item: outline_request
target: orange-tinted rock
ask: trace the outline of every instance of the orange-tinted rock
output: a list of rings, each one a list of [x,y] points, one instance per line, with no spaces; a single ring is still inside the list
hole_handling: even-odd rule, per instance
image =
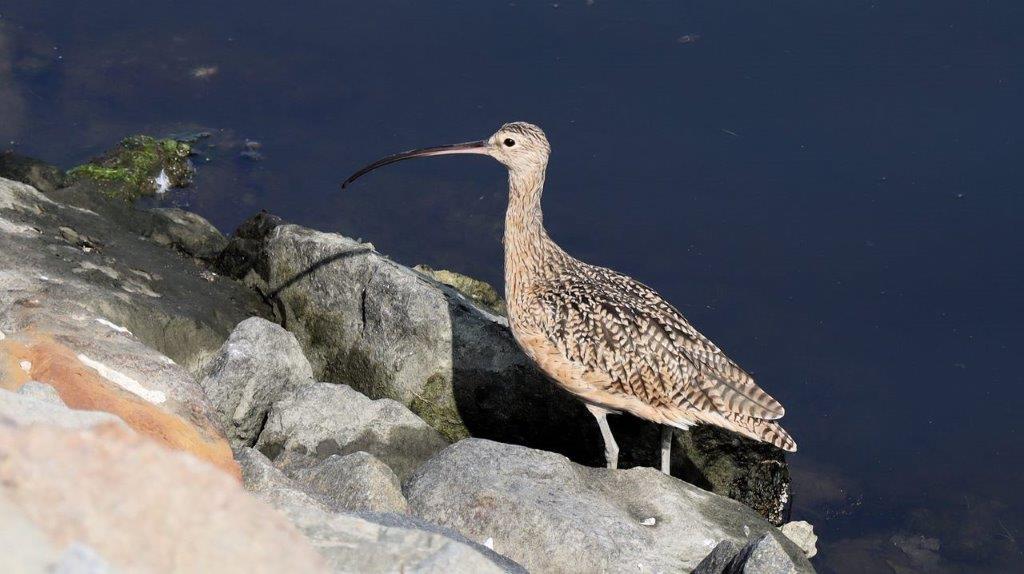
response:
[[[50,385],[56,389],[64,403],[73,409],[109,412],[121,418],[133,429],[171,448],[187,451],[215,465],[236,477],[240,476],[229,445],[214,422],[199,408],[176,401],[174,388],[146,389],[140,380],[140,388],[151,393],[160,393],[168,398],[156,403],[148,401],[106,377],[129,376],[117,370],[102,373],[95,368],[103,363],[84,364],[78,353],[44,335],[31,333],[0,341],[0,356],[9,375],[0,380],[0,387],[15,391],[30,378]],[[189,374],[180,371],[179,376],[189,382]]]
[[[118,425],[108,424],[85,430],[68,430],[39,425],[20,428],[0,422],[0,496],[19,509],[58,551],[74,542],[89,546],[119,572],[325,572],[322,558],[284,517],[244,492],[236,482],[223,473],[185,453],[172,451]]]

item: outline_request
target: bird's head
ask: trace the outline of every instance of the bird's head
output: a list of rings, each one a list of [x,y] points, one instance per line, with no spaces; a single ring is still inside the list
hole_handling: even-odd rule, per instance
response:
[[[388,164],[411,158],[458,154],[474,154],[491,156],[506,166],[510,171],[526,173],[545,170],[551,149],[544,132],[537,126],[524,122],[512,122],[504,125],[488,139],[484,140],[412,150],[388,156],[370,164],[357,171],[342,184],[343,188],[368,172]]]

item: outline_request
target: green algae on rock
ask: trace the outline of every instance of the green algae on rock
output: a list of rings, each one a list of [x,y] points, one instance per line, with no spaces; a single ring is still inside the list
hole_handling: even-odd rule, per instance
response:
[[[143,134],[127,137],[115,148],[98,158],[69,170],[68,177],[72,181],[92,180],[103,184],[101,188],[105,194],[131,202],[142,196],[151,195],[160,191],[161,186],[174,187],[185,187],[191,184],[194,170],[189,158],[192,152],[191,145],[172,139],[158,139]]]
[[[454,288],[485,309],[503,316],[508,315],[504,300],[490,284],[459,273],[447,270],[436,270],[426,265],[421,264],[414,267],[415,270],[427,275],[439,282]]]

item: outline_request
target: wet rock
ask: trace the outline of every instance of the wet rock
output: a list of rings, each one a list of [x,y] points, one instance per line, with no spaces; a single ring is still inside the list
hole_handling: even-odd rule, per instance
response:
[[[64,172],[58,168],[36,159],[17,154],[12,151],[5,151],[0,154],[0,177],[24,183],[34,187],[44,193],[50,193],[64,186],[66,182]]]
[[[185,449],[233,474],[238,472],[216,416],[192,374],[217,350],[235,324],[249,316],[266,312],[259,299],[246,289],[224,279],[206,280],[195,265],[187,264],[180,255],[142,239],[92,211],[58,202],[26,185],[0,179],[0,387],[14,391],[32,379],[52,386],[71,409],[109,412],[125,421],[134,429],[173,448]],[[93,238],[100,249],[88,249],[68,242],[60,231],[63,226],[75,230],[79,236]]]
[[[673,474],[689,482],[716,493],[742,502],[756,511],[777,527],[784,522],[790,498],[790,475],[783,451],[772,446],[754,441],[722,429],[710,426],[699,426],[686,431],[677,431],[674,436],[673,453]]]
[[[371,400],[348,386],[329,383],[315,383],[285,395],[273,405],[256,445],[259,450],[272,458],[276,458],[284,451],[292,451],[322,459],[334,454],[342,455],[360,451],[370,453],[385,463],[401,478],[406,477],[423,461],[447,445],[447,440],[401,404],[389,399]]]
[[[818,537],[814,533],[813,525],[805,521],[793,521],[785,524],[780,528],[781,532],[803,550],[808,559],[814,557],[817,553],[816,545]]]
[[[507,316],[507,309],[504,300],[490,284],[459,273],[447,270],[436,270],[422,264],[414,267],[414,269],[444,284],[454,288],[477,304],[489,311],[503,316]]]
[[[238,279],[246,278],[261,261],[265,239],[275,227],[283,224],[282,220],[276,216],[264,211],[246,220],[233,234],[228,244],[218,257],[215,267],[221,272],[228,276]],[[255,270],[254,277],[268,274],[265,263]],[[260,292],[266,292],[265,288]]]
[[[156,208],[148,210],[153,216],[152,226],[145,235],[160,244],[173,247],[185,254],[206,261],[213,261],[227,245],[227,239],[206,219],[196,214],[176,208]]]
[[[520,566],[480,545],[472,542],[452,531],[395,514],[349,514],[331,511],[329,506],[310,494],[275,468],[266,457],[254,449],[240,449],[237,454],[247,488],[285,514],[323,555],[335,572],[375,573],[380,572],[428,572],[462,574],[525,573]]]
[[[0,421],[0,448],[5,462],[0,467],[0,507],[4,501],[19,512],[0,512],[0,532],[9,530],[13,521],[20,522],[19,532],[32,536],[13,565],[10,554],[4,553],[5,571],[31,571],[28,566],[42,562],[99,573],[105,563],[114,572],[236,572],[275,571],[324,572],[322,559],[286,519],[242,490],[234,479],[187,454],[166,449],[147,438],[118,426],[104,425],[83,430],[67,430],[39,424],[19,428]],[[52,566],[54,572],[81,571]]]
[[[312,369],[293,335],[276,324],[254,316],[239,323],[219,351],[208,363],[201,374],[200,384],[219,415],[232,446],[251,446],[255,443],[272,404],[286,392],[314,382]]]
[[[473,539],[493,539],[494,549],[536,571],[607,571],[670,572],[691,571],[722,539],[744,545],[749,537],[778,531],[741,503],[702,490],[649,468],[614,470],[579,466],[556,454],[476,439],[468,439],[452,445],[425,463],[405,484],[404,491],[415,515],[454,529]],[[813,572],[801,550],[786,538],[782,544],[799,572]]]
[[[342,511],[391,512],[408,513],[408,504],[403,495],[398,477],[387,465],[372,455],[365,452],[356,452],[344,456],[332,455],[313,467],[300,469],[289,474],[292,478],[323,498],[330,500],[334,509]]]
[[[102,156],[68,171],[67,176],[70,182],[91,181],[107,196],[131,202],[140,197],[166,191],[167,187],[186,187],[191,184],[194,173],[194,169],[189,159],[192,152],[189,144],[170,139],[157,139],[143,134],[126,138],[117,146]]]

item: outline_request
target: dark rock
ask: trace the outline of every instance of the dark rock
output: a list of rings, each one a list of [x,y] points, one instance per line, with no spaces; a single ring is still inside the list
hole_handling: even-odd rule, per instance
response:
[[[774,525],[779,526],[785,521],[790,493],[790,475],[783,451],[767,444],[757,442],[713,426],[699,426],[686,431],[677,431],[674,438],[673,451],[673,474],[695,485],[742,502],[756,511]]]
[[[264,211],[247,220],[235,231],[226,247],[219,256],[215,266],[221,272],[236,279],[242,279],[260,263],[265,239],[275,227],[284,224],[281,218]],[[264,265],[255,270],[262,275],[267,275],[266,266]]]
[[[723,569],[723,574],[797,574],[798,566],[780,543],[773,533],[767,533],[747,544]]]
[[[697,566],[691,574],[723,574],[726,568],[732,560],[739,552],[741,547],[731,540],[723,540],[714,547],[714,548]]]
[[[227,239],[206,219],[196,214],[176,208],[157,208],[148,210],[153,215],[152,226],[142,234],[162,245],[174,247],[186,255],[206,261],[212,261],[217,258],[228,243]]]
[[[28,184],[45,193],[50,193],[64,186],[66,182],[64,172],[56,167],[39,160],[17,154],[12,151],[6,151],[0,154],[0,177]]]
[[[747,507],[646,467],[621,470],[583,467],[553,453],[477,439],[466,439],[446,448],[421,466],[403,487],[410,506],[417,516],[450,527],[473,539],[493,538],[494,549],[536,571],[575,572],[633,571],[638,572],[685,572],[694,569],[721,539],[744,545],[750,536],[779,532]],[[814,572],[801,549],[781,536],[783,552],[799,572]]]

